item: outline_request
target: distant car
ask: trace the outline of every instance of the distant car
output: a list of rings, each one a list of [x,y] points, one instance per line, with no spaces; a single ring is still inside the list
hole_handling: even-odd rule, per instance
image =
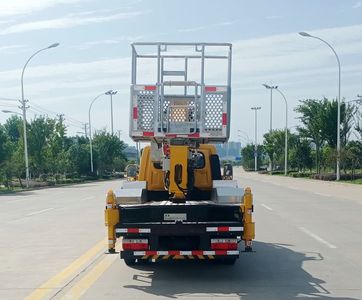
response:
[[[225,163],[223,167],[223,180],[232,180],[233,178],[233,167],[231,163]]]
[[[138,165],[134,164],[130,164],[128,165],[127,165],[125,170],[126,174],[126,177],[128,181],[133,181],[137,180],[138,170]]]

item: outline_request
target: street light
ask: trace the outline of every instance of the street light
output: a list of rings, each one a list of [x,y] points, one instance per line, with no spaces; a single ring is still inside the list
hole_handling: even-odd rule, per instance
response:
[[[338,105],[337,114],[337,156],[336,167],[337,171],[336,178],[337,181],[340,180],[340,108],[341,88],[341,67],[339,58],[336,52],[332,46],[326,41],[318,37],[309,34],[305,32],[299,32],[300,36],[314,38],[319,40],[325,44],[331,49],[335,56],[338,64],[338,97],[337,101]]]
[[[29,185],[29,167],[28,156],[27,141],[26,120],[26,104],[27,100],[25,100],[24,95],[24,86],[23,82],[24,74],[26,68],[31,59],[39,53],[48,49],[57,47],[60,43],[54,43],[47,47],[41,49],[32,54],[26,62],[22,70],[21,79],[21,88],[22,98],[20,102],[21,103],[22,115],[23,117],[24,145],[25,164],[26,168],[26,186],[28,189]]]
[[[277,86],[271,86],[266,84],[262,84],[266,89],[270,89],[270,135],[272,132],[272,116],[273,118],[272,111],[272,103],[273,89],[277,89],[279,87]],[[272,172],[272,160],[270,157],[269,163],[269,167]]]
[[[251,109],[255,111],[255,137],[254,154],[254,166],[256,172],[258,170],[257,163],[257,111],[261,109],[261,107],[252,107]]]
[[[279,87],[277,86],[270,86],[266,84],[262,84],[265,88],[270,89],[270,134],[272,131],[272,93],[273,89],[277,89]]]
[[[106,92],[104,92],[98,95],[94,98],[90,104],[89,109],[88,115],[89,119],[89,126],[90,144],[90,158],[91,172],[93,173],[94,168],[93,167],[93,160],[92,143],[92,135],[91,118],[91,109],[93,104],[97,99],[103,95],[104,95],[112,91],[110,90]]]
[[[104,94],[109,95],[110,95],[111,111],[111,134],[113,135],[114,132],[113,127],[113,101],[112,96],[116,94],[118,92],[116,91],[110,90],[108,91]]]
[[[285,102],[286,111],[285,114],[285,160],[284,171],[284,175],[286,176],[288,172],[288,105],[287,100],[284,94],[278,89],[276,89],[282,96]]]

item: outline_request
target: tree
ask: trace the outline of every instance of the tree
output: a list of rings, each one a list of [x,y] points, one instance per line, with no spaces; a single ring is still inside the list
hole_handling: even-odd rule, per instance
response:
[[[263,141],[264,148],[268,155],[271,160],[272,170],[276,164],[280,167],[284,166],[285,146],[285,130],[274,130],[270,133],[271,132],[264,134],[264,143]],[[290,148],[291,146],[292,136],[290,132],[288,130],[288,147]]]
[[[11,117],[7,119],[4,125],[4,127],[6,134],[10,141],[14,142],[18,142],[21,136],[23,123],[22,120],[22,118],[17,115],[12,115]]]
[[[123,152],[126,146],[119,138],[103,131],[96,134],[93,139],[94,150],[98,153],[97,164],[97,168],[100,173],[103,174],[107,171],[109,172],[115,170],[114,166],[114,162],[116,158],[121,159],[125,161],[127,160]]]
[[[322,100],[310,99],[300,101],[301,104],[294,110],[302,115],[299,118],[304,126],[305,127],[298,127],[298,130],[301,136],[302,137],[310,139],[315,145],[316,149],[316,165],[317,173],[320,174],[320,150],[322,146],[325,141],[325,134],[323,134],[322,129],[325,128],[325,124],[322,123],[325,121],[325,114],[327,107],[327,99]]]
[[[67,151],[67,159],[69,162],[69,171],[71,172],[75,172],[80,175],[88,174],[90,170],[90,159],[89,148],[86,144],[82,144],[77,142],[70,146],[70,147]]]
[[[254,170],[255,166],[255,156],[254,158],[255,145],[253,144],[248,144],[244,147],[242,147],[241,151],[242,165],[245,170]],[[258,145],[257,150],[257,163],[259,167],[262,163],[262,159],[264,155],[264,149],[262,145]]]

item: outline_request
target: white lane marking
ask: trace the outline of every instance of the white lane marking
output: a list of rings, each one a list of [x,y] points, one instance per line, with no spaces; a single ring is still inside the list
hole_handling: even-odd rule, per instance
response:
[[[43,213],[54,209],[56,208],[48,208],[46,209],[42,209],[44,210],[37,211],[27,214],[27,216],[30,216]]]
[[[262,206],[268,210],[272,211],[274,210],[270,207],[264,204],[261,204],[261,206]]]
[[[302,189],[298,188],[289,186],[286,186],[290,189],[299,191]]]
[[[314,193],[314,194],[326,197],[331,197],[331,195],[323,193],[315,192]]]
[[[95,198],[95,196],[93,196],[89,197],[82,198],[78,201],[82,201],[91,200]]]
[[[299,229],[311,237],[323,244],[332,249],[338,248],[337,247],[325,240],[317,235],[313,233],[307,229],[303,227],[300,227]]]

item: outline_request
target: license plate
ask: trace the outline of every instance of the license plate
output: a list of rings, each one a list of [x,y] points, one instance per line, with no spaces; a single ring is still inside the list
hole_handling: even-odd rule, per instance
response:
[[[185,213],[165,213],[164,216],[164,220],[167,221],[186,221],[187,219],[187,214]]]

